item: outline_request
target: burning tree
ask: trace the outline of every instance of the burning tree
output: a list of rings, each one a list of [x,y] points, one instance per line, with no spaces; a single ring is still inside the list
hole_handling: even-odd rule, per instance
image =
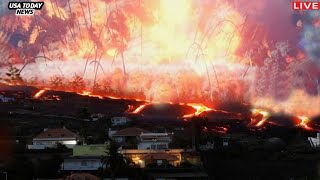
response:
[[[69,83],[69,88],[74,91],[76,92],[80,92],[84,90],[85,90],[86,84],[85,86],[85,82],[82,77],[76,74],[75,74],[72,79]]]
[[[97,82],[95,82],[93,88],[92,92],[95,94],[102,94],[102,86]]]
[[[6,81],[10,83],[17,84],[22,83],[23,81],[23,80],[20,74],[20,70],[17,68],[11,65],[10,65],[8,69],[8,72],[6,74],[7,78],[3,79]]]
[[[49,83],[51,88],[56,89],[63,89],[65,87],[64,84],[64,78],[60,76],[55,76],[51,77],[51,78]]]
[[[101,89],[103,92],[104,93],[108,95],[110,95],[114,92],[113,91],[111,87],[111,83],[110,80],[106,78],[107,79],[102,80],[102,84],[101,87],[102,85]]]

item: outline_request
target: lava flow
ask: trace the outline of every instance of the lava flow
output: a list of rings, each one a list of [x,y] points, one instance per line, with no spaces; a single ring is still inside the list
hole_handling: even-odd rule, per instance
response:
[[[206,106],[202,104],[192,103],[185,104],[183,103],[175,103],[171,102],[167,103],[156,102],[148,102],[144,101],[144,104],[140,105],[134,110],[132,104],[130,107],[129,114],[139,114],[144,116],[143,112],[147,107],[152,106],[159,108],[163,107],[167,104],[167,108],[171,109],[177,107],[183,108],[185,113],[191,110],[185,111],[187,106],[191,108],[195,111],[192,113],[188,113],[181,116],[175,117],[179,119],[181,118],[186,121],[193,117],[208,118],[206,114],[203,114],[204,112],[213,113],[209,119],[214,120],[210,122],[215,122],[225,124],[219,120],[221,119],[225,119],[226,123],[232,126],[232,121],[227,122],[227,119],[241,120],[245,117],[238,113],[231,112],[220,110],[216,110],[212,108]],[[246,126],[251,127],[261,128],[266,125],[292,127],[300,127],[306,130],[319,131],[308,124],[312,121],[306,116],[293,116],[279,115],[260,109],[251,109],[251,122]],[[222,133],[227,133],[228,129],[225,125],[223,126],[216,125],[216,126],[211,127],[213,132]],[[33,98],[38,99],[42,97],[44,93],[50,89],[42,89],[37,91]],[[77,93],[82,96],[97,97],[100,99],[104,99],[106,97],[95,95],[90,92]],[[160,113],[162,118],[167,118],[160,112],[154,112],[156,113]],[[60,100],[60,98],[53,95],[55,100]],[[165,108],[164,112],[168,110]],[[49,97],[44,99],[50,99]],[[136,101],[141,101],[137,99]]]
[[[188,103],[187,105],[192,107],[196,110],[195,113],[191,114],[184,115],[183,118],[189,118],[191,117],[200,115],[201,113],[207,111],[212,110],[214,110],[201,104]]]
[[[264,125],[264,124],[271,115],[269,112],[261,110],[262,109],[252,109],[252,120],[253,120],[252,122],[255,126],[259,127],[263,125]]]
[[[41,97],[46,91],[47,90],[41,89],[43,90],[39,90],[34,96],[35,99],[37,99]]]

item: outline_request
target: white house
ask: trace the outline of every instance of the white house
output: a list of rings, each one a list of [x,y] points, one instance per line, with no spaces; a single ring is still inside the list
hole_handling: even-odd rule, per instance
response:
[[[58,143],[60,143],[64,145],[68,148],[73,148],[77,143],[77,135],[69,130],[65,128],[55,128],[53,129],[44,129],[44,131],[40,133],[40,134],[33,138],[32,145],[28,145],[28,149],[41,149],[52,148],[56,148]]]
[[[207,142],[207,143],[203,145],[199,145],[199,149],[202,151],[207,151],[215,149],[214,148],[214,142]]]
[[[63,163],[61,165],[61,170],[64,171],[96,171],[100,169],[101,168],[105,168],[105,166],[101,161],[101,156],[70,156],[72,157],[65,158]]]
[[[312,137],[308,137],[308,139],[312,148],[320,148],[320,133],[317,133],[317,137],[316,138]]]
[[[100,114],[93,114],[90,116],[92,120],[92,121],[96,121],[106,116],[103,116],[105,115],[98,113]]]
[[[127,124],[130,120],[128,117],[114,117],[112,118],[111,119],[111,125],[112,127],[117,126],[119,126]]]
[[[11,102],[15,101],[15,98],[13,97],[7,97],[3,95],[0,95],[0,102],[6,102],[4,103]]]
[[[172,134],[166,133],[142,133],[139,138],[138,149],[168,149],[169,147],[169,143],[171,143],[172,139]]]

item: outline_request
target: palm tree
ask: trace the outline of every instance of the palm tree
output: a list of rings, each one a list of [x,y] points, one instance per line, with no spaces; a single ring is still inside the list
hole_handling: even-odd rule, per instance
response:
[[[112,140],[108,142],[106,149],[106,155],[102,157],[101,161],[104,166],[105,164],[107,172],[110,173],[111,179],[115,179],[116,176],[118,172],[119,172],[123,169],[127,168],[128,166],[128,161],[123,155],[118,152],[118,148],[117,144],[113,141]]]

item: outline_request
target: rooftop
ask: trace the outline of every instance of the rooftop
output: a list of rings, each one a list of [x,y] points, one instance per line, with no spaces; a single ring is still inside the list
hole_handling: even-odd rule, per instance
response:
[[[41,133],[34,138],[35,139],[42,139],[59,138],[76,138],[76,134],[65,128],[55,128],[51,129],[46,129]]]
[[[128,127],[130,128],[126,128],[118,131],[111,136],[127,136],[125,137],[132,136],[140,136],[142,132],[143,133],[149,133],[148,131],[138,128],[132,127]]]
[[[171,154],[165,153],[155,153],[153,154],[147,154],[142,156],[141,159],[144,160],[150,160],[152,159],[157,160],[161,160],[176,161],[180,159],[176,156]]]
[[[144,137],[164,137],[162,136],[166,137],[171,135],[172,134],[164,133],[141,133],[141,135],[139,136]]]
[[[101,156],[106,155],[107,144],[95,144],[93,145],[78,145],[73,148],[73,156]]]
[[[86,180],[88,179],[93,180],[97,180],[101,179],[91,174],[87,173],[73,173],[75,174],[71,174],[71,175],[66,177],[66,180],[75,180],[73,179],[80,180]]]

